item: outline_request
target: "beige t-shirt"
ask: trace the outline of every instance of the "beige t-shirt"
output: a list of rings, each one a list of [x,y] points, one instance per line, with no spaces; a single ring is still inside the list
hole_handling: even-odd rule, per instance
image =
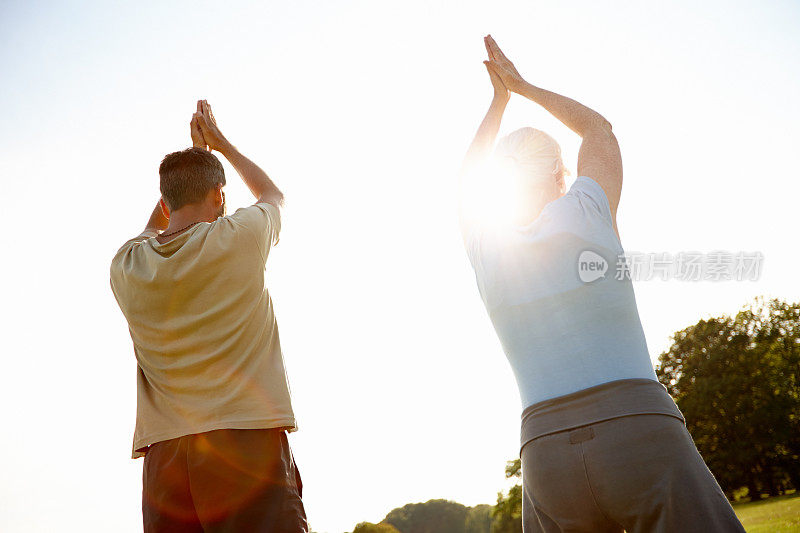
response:
[[[163,244],[157,241],[155,232],[146,232],[126,242],[111,261],[110,280],[113,293],[128,323],[137,362],[137,412],[132,458],[143,457],[149,444],[186,435],[220,429],[250,429],[284,427],[294,432],[296,426],[273,307],[264,279],[266,259],[272,246],[277,243],[280,226],[280,210],[267,203],[257,203],[210,222],[202,222]]]

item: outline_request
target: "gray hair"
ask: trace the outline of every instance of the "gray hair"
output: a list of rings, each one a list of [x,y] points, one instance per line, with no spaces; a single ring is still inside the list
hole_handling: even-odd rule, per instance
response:
[[[525,127],[514,131],[502,138],[498,143],[495,152],[495,156],[503,158],[509,158],[514,161],[515,166],[532,186],[544,186],[555,181],[562,193],[565,189],[563,176],[570,173],[563,164],[560,146],[551,136],[540,130],[530,127]]]

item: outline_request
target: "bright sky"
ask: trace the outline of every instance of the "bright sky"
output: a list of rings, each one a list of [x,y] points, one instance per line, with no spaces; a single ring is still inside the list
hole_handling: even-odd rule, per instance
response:
[[[117,247],[142,230],[159,195],[157,167],[164,154],[189,146],[189,121],[198,97],[209,100],[224,134],[269,173],[287,197],[281,241],[268,262],[268,281],[275,304],[300,430],[289,438],[305,483],[305,503],[311,526],[318,532],[349,532],[359,520],[379,521],[394,506],[443,497],[470,505],[492,502],[504,487],[503,464],[517,455],[520,405],[515,382],[479,298],[457,228],[454,196],[455,172],[491,97],[481,37],[490,31],[528,80],[594,107],[612,123],[623,153],[625,184],[618,220],[624,248],[646,252],[761,251],[766,259],[759,282],[636,282],[639,309],[653,358],[669,346],[669,334],[709,315],[734,312],[758,294],[798,301],[797,200],[800,194],[797,165],[800,80],[800,7],[795,2],[615,2],[435,2],[388,2],[78,2],[70,6],[6,0],[0,8],[1,196],[7,230],[0,234],[2,290],[3,437],[0,441],[0,528],[4,531],[141,531],[141,461],[129,459],[135,412],[135,362],[127,326],[109,288],[108,266]],[[534,104],[514,96],[500,134],[528,125],[546,130],[561,143],[567,165],[574,174],[579,138]],[[226,161],[228,212],[255,200]]]

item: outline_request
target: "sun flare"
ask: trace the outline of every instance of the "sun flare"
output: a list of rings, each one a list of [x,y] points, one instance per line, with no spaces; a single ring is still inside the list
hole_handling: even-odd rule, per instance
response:
[[[518,171],[514,163],[510,158],[493,156],[483,164],[467,170],[464,174],[462,186],[462,215],[466,223],[480,227],[488,228],[508,225],[513,222],[517,206],[517,175]]]

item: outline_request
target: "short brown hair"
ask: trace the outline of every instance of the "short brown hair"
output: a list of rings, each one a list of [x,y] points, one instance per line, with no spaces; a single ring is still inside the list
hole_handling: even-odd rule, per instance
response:
[[[171,153],[164,157],[159,167],[160,189],[163,198],[169,209],[174,211],[188,204],[198,203],[203,201],[210,190],[219,185],[224,186],[226,183],[223,166],[216,156],[202,148],[193,147],[180,151]]]

